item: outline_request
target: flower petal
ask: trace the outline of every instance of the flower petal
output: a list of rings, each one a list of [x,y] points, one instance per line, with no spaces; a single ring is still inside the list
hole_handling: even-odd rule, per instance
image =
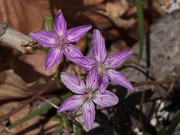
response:
[[[86,69],[87,70],[89,70],[94,67],[95,61],[94,60],[87,57],[73,57],[75,58],[71,59],[72,62]]]
[[[53,25],[53,30],[55,34],[59,36],[63,36],[65,33],[67,29],[67,24],[65,19],[63,15],[61,10],[59,10],[58,13],[55,18]]]
[[[74,45],[70,44],[69,45],[69,46],[64,49],[64,53],[67,58],[70,59],[74,57],[83,57],[83,55],[79,49],[79,48]]]
[[[103,94],[108,86],[109,84],[109,82],[108,75],[104,74],[100,77],[99,85],[99,89],[98,87],[99,92]]]
[[[83,114],[85,122],[86,127],[89,129],[91,129],[94,123],[95,117],[95,107],[92,101],[90,100],[88,100],[84,103],[83,108]]]
[[[114,68],[120,65],[131,55],[132,55],[133,51],[131,50],[125,50],[118,52],[111,55],[107,58],[103,65],[104,68]]]
[[[93,101],[98,105],[104,107],[108,107],[116,105],[119,101],[118,97],[113,93],[107,90],[104,90],[106,91],[102,94],[98,91],[95,93],[94,94]]]
[[[84,93],[85,85],[83,81],[77,76],[73,74],[66,72],[62,72],[60,76],[61,78],[61,80],[65,86],[73,92],[77,94],[82,94]]]
[[[108,72],[109,79],[113,82],[126,88],[129,90],[133,90],[134,88],[133,87],[127,78],[121,74],[121,73],[111,69],[109,69]]]
[[[93,59],[97,61],[98,62],[103,63],[105,59],[106,55],[106,51],[105,44],[104,40],[99,30],[95,29],[93,32],[92,39],[92,51],[91,51]]]
[[[60,112],[72,110],[78,108],[83,104],[84,100],[83,95],[76,95],[72,96],[66,99],[61,105],[58,109],[58,112]]]
[[[84,26],[79,26],[71,29],[67,31],[66,36],[67,40],[70,42],[76,42],[77,41],[85,35],[87,31],[88,31],[93,27],[90,25],[82,25]]]
[[[51,47],[55,46],[55,39],[53,34],[47,31],[43,30],[39,31],[31,32],[29,35],[29,37],[30,37],[34,40],[38,42],[38,43],[44,47]]]
[[[98,84],[98,69],[97,68],[93,68],[88,72],[86,82],[86,86],[87,90],[95,90],[97,88]]]
[[[53,66],[55,64],[56,64],[61,57],[63,53],[64,52],[60,49],[56,47],[52,47],[54,48],[51,48],[46,57],[45,68],[45,70],[47,70]]]

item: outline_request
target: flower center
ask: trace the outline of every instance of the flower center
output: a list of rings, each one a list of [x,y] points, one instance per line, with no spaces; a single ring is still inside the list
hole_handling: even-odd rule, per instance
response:
[[[103,69],[102,66],[98,66],[98,73],[101,74],[103,73]]]
[[[59,37],[55,39],[55,43],[58,47],[58,48],[62,49],[60,48],[65,48],[69,46],[69,41],[65,38],[62,36],[60,37]]]
[[[93,93],[92,92],[88,94],[88,98],[91,99],[92,99]]]
[[[104,70],[102,64],[100,63],[96,63],[96,66],[98,70],[98,74],[101,74],[99,75],[103,74]]]
[[[94,90],[88,90],[88,87],[85,91],[84,95],[86,95],[86,100],[91,99],[92,101],[93,95],[97,90],[92,91]]]

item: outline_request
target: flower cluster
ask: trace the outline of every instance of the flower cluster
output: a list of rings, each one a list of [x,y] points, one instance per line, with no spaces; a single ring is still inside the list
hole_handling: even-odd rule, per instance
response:
[[[81,37],[83,37],[85,33],[91,29],[91,25],[86,25],[73,28],[69,30],[67,30],[67,24],[65,20],[61,10],[60,9],[54,21],[53,26],[53,31],[54,33],[49,32],[44,30],[32,32],[29,35],[30,37],[36,41],[41,45],[44,47],[50,47],[50,50],[46,57],[45,68],[46,70],[52,67],[61,57],[63,53],[69,59],[72,57],[79,57],[83,56],[79,49],[74,45],[70,43],[78,41]]]
[[[102,107],[110,107],[116,105],[118,102],[118,97],[113,93],[106,89],[110,81],[116,84],[123,86],[129,90],[133,90],[133,87],[126,77],[114,69],[120,65],[132,54],[132,50],[126,50],[115,53],[106,58],[106,53],[105,42],[99,30],[95,29],[92,36],[92,41],[91,58],[84,56],[76,46],[71,43],[78,41],[82,37],[83,37],[85,33],[91,29],[91,25],[85,25],[77,27],[67,30],[67,24],[60,9],[54,21],[53,28],[53,33],[48,32],[43,30],[30,33],[30,37],[35,40],[44,47],[50,47],[50,50],[47,55],[45,65],[46,70],[53,66],[61,57],[63,53],[69,60],[87,70],[88,72],[85,84],[78,76],[66,72],[62,72],[60,76],[63,83],[67,88],[77,95],[72,96],[65,100],[61,105],[57,111],[60,112],[72,110],[78,108],[82,106],[82,109],[86,127],[91,129],[93,125],[95,117],[95,107],[94,103]]]

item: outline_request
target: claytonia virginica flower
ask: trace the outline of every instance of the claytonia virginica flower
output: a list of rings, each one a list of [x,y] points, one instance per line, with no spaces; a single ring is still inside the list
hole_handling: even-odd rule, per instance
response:
[[[85,33],[91,29],[91,25],[86,25],[80,26],[67,30],[67,24],[61,10],[60,9],[56,17],[55,18],[53,25],[53,33],[43,30],[32,32],[29,35],[32,39],[36,41],[44,47],[50,47],[50,50],[47,55],[45,64],[45,68],[46,70],[53,66],[61,57],[63,53],[64,53],[67,58],[76,57],[81,57],[82,55],[82,54],[79,49],[74,45],[70,43],[75,42],[79,40]]]
[[[83,115],[85,122],[86,127],[90,129],[92,128],[94,122],[95,116],[95,108],[94,103],[95,103],[100,106],[104,107],[108,107],[116,105],[118,102],[118,97],[113,93],[107,90],[106,89],[102,95],[97,89],[98,85],[98,81],[96,78],[98,77],[98,73],[97,70],[93,69],[88,73],[86,81],[86,84],[78,77],[70,73],[64,72],[61,73],[61,80],[68,89],[77,94],[77,95],[72,96],[65,100],[61,105],[58,110],[58,112],[61,112],[75,109],[80,107],[81,105],[82,107]]]
[[[101,93],[104,93],[109,83],[109,80],[130,90],[133,90],[133,87],[126,77],[121,74],[121,73],[114,70],[114,68],[119,66],[120,65],[132,54],[132,50],[126,50],[115,53],[106,58],[106,53],[105,42],[99,30],[95,29],[93,32],[92,41],[92,47],[91,54],[92,58],[84,57],[77,57],[70,60],[79,65],[87,70],[89,70],[90,74],[95,70],[98,72],[99,84],[99,89]]]

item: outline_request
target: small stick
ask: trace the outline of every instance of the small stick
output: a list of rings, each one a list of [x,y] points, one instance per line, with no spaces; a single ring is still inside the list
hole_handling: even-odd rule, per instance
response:
[[[144,81],[135,83],[133,86],[136,87],[147,85],[152,85],[163,84],[168,83],[172,83],[175,81],[171,80],[163,79],[164,80],[150,81]]]
[[[3,121],[10,119],[8,118],[10,117],[22,109],[27,105],[34,101],[36,99],[44,93],[49,90],[50,87],[55,84],[56,80],[58,79],[56,75],[55,77],[54,77],[41,89],[33,96],[28,99],[25,100],[20,104],[5,115],[0,116],[0,120]],[[64,66],[62,66],[61,68],[60,66],[59,72],[61,72],[63,70]],[[64,59],[62,63],[65,63],[65,59]]]
[[[80,127],[82,130],[83,128],[79,122],[73,117],[66,112],[63,112],[63,113],[74,121],[76,125]],[[48,100],[41,96],[39,98],[48,103],[58,110],[59,107],[54,104]]]
[[[58,109],[58,106],[57,106],[45,98],[41,96],[39,98],[53,106],[54,108]]]
[[[156,72],[155,72],[152,70],[143,66],[138,63],[134,61],[130,61],[128,62],[136,65],[141,68],[142,68],[147,71],[148,71],[153,74],[162,78],[166,78],[164,76]]]
[[[17,50],[24,54],[26,53],[27,54],[32,54],[36,53],[35,51],[38,45],[36,42],[37,41],[34,41],[29,37],[24,34],[17,31],[12,28],[6,23],[0,21],[0,45],[12,48]]]
[[[27,105],[29,104],[45,92],[53,85],[54,85],[54,84],[56,80],[57,79],[51,79],[46,86],[39,91],[33,96],[30,98],[23,101],[21,101],[23,102],[19,104],[9,112],[5,115],[0,116],[0,120],[3,121],[10,119],[8,118],[10,117],[22,109]]]
[[[9,135],[14,135],[11,130],[7,127],[0,121],[0,124]]]

